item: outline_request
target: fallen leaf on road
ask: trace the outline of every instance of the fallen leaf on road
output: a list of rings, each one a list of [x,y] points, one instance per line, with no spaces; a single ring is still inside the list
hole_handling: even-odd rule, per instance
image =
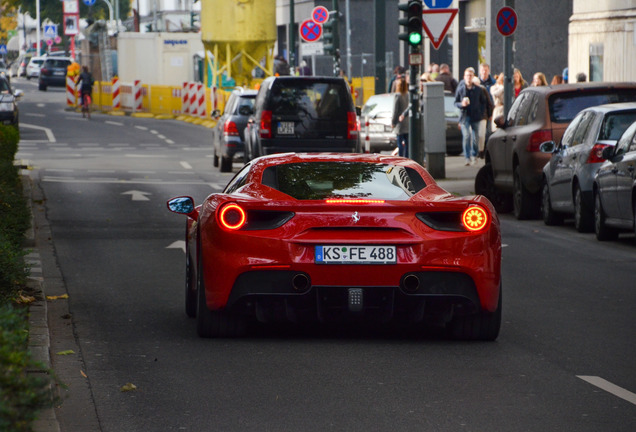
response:
[[[76,353],[72,350],[66,350],[55,353],[58,355],[69,355],[74,354]]]
[[[54,296],[46,296],[47,300],[51,301],[54,300],[63,299],[67,299],[69,298],[68,294],[62,294],[64,295]]]
[[[83,372],[85,371],[80,370],[81,375],[85,378],[87,378],[87,375]]]
[[[122,392],[126,392],[133,391],[137,390],[137,388],[134,384],[130,383],[128,383],[126,384],[120,388],[121,393]]]
[[[35,297],[22,294],[21,294],[15,299],[16,303],[21,304],[29,304],[34,302],[35,301],[36,301]]]

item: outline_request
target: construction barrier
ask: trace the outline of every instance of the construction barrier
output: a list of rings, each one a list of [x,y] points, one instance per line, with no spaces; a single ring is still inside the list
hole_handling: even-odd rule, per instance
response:
[[[117,77],[113,77],[112,82],[112,106],[113,110],[117,110],[121,109],[121,108],[120,85]]]
[[[198,116],[202,118],[207,118],[206,101],[206,90],[203,84],[199,83],[197,85],[197,94],[198,112]]]
[[[133,90],[133,100],[132,111],[135,112],[140,112],[142,109],[142,88],[140,80],[136,80],[134,81]]]
[[[188,96],[189,94],[189,106],[188,113],[192,116],[198,116],[198,107],[197,98],[196,83],[189,83]]]
[[[184,114],[188,114],[189,112],[189,93],[188,95],[189,83],[187,82],[183,82],[182,91],[181,90],[182,96],[182,101],[180,113]]]
[[[67,105],[72,106],[76,106],[77,104],[76,83],[74,77],[66,76],[66,95]]]

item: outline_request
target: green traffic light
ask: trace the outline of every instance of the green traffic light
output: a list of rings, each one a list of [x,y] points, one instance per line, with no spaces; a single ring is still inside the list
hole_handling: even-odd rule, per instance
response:
[[[409,43],[412,45],[419,45],[422,41],[422,34],[417,32],[413,32],[409,34]]]

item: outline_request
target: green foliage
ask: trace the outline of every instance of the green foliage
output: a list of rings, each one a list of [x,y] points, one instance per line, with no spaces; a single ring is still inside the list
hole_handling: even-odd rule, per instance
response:
[[[14,126],[0,125],[0,160],[4,160],[13,161],[18,148],[19,136],[19,130]]]
[[[40,409],[52,406],[53,402],[49,386],[51,379],[48,374],[28,374],[28,370],[45,370],[44,365],[39,364],[32,359],[30,353],[26,350],[28,339],[27,322],[24,309],[16,309],[8,304],[0,305],[0,431],[31,431],[31,424],[36,418],[37,413]]]

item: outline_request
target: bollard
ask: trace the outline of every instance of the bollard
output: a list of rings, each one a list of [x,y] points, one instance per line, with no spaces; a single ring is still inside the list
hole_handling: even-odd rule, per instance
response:
[[[188,90],[189,86],[188,82],[183,82],[182,91],[181,95],[182,101],[181,114],[188,114],[189,110],[189,97]]]
[[[142,109],[142,88],[140,80],[136,80],[134,81],[133,90],[133,112],[141,111]]]

